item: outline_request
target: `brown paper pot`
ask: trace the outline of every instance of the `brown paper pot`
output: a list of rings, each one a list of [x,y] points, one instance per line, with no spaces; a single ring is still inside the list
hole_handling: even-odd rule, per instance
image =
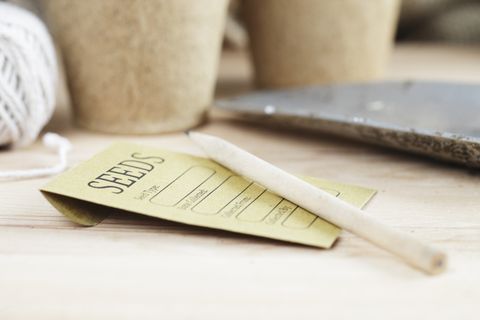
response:
[[[244,0],[244,12],[250,38],[252,55],[255,71],[257,85],[261,87],[278,87],[295,86],[319,83],[332,83],[371,80],[382,75],[390,51],[399,8],[398,0],[260,0]]]
[[[187,129],[201,122],[212,99],[221,40],[227,4],[227,0],[79,0],[42,0],[41,7],[45,18],[51,27],[64,55],[76,122],[82,126],[99,131],[117,133],[153,133]]]

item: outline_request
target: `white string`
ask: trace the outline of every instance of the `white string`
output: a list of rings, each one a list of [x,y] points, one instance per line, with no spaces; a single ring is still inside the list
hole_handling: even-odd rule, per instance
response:
[[[16,180],[34,178],[48,176],[60,173],[60,172],[64,171],[67,166],[67,155],[71,148],[69,140],[57,134],[53,133],[47,133],[42,137],[43,144],[47,147],[56,151],[58,155],[59,160],[57,164],[51,167],[39,168],[24,170],[16,170],[0,172],[0,181]]]
[[[27,146],[37,139],[39,133],[52,116],[55,104],[56,91],[58,82],[58,67],[53,42],[44,24],[34,15],[26,10],[4,2],[0,2],[0,146],[8,146],[14,148]],[[56,134],[46,134],[43,139],[44,146],[57,150],[59,158],[59,163],[51,167],[35,169],[0,172],[0,180],[7,180],[39,177],[58,173],[64,170],[67,164],[66,156],[70,146],[68,140]]]

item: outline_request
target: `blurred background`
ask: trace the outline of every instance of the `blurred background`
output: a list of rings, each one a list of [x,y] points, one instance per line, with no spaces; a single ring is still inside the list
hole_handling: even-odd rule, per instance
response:
[[[396,37],[396,41],[417,41],[461,43],[465,44],[472,43],[480,43],[480,0],[401,0],[401,6]],[[240,0],[231,0],[229,8],[229,18],[226,25],[226,34],[225,43],[227,48],[234,49],[245,47],[248,42],[248,37],[246,33],[242,17]],[[38,13],[39,11],[36,0],[7,0],[7,2],[15,3]]]
[[[480,0],[401,0],[401,5],[397,31],[396,36],[396,41],[416,41],[439,42],[447,42],[468,44],[469,43],[480,43]],[[227,24],[226,33],[226,41],[227,47],[234,48],[246,46],[248,41],[248,37],[245,32],[241,11],[240,0],[232,0],[230,6],[230,19]]]
[[[416,69],[421,69],[429,78],[455,80],[477,79],[475,63],[479,50],[457,51],[461,47],[477,47],[480,42],[480,0],[412,0],[332,1],[310,0],[295,1],[285,0],[212,0],[193,7],[188,1],[131,0],[127,1],[82,1],[89,18],[76,17],[76,11],[83,6],[72,0],[7,0],[30,10],[43,17],[54,36],[60,57],[66,62],[66,75],[76,123],[85,128],[112,133],[158,133],[185,130],[203,122],[215,98],[237,95],[255,88],[275,88],[382,80],[405,80],[425,78],[417,75]],[[163,4],[170,4],[179,12],[177,21],[159,22]],[[469,59],[458,58],[455,66],[438,68],[439,59],[448,66],[448,59],[458,54]],[[61,81],[65,89],[60,91],[59,106],[70,105],[65,83]],[[229,1],[225,23],[210,24],[213,19],[208,14],[225,17],[224,5]],[[412,46],[426,46],[409,55]],[[106,128],[104,123],[118,123],[118,127]],[[149,5],[157,10],[158,14],[149,15]],[[148,19],[147,30],[137,30]],[[106,121],[96,124],[100,112]],[[464,72],[457,77],[456,70],[463,67]],[[95,25],[100,21],[104,24],[98,31]],[[110,10],[123,13],[113,17]],[[429,59],[437,61],[429,67]],[[65,121],[56,121],[57,125],[64,125]],[[138,10],[132,13],[127,12],[134,7]]]

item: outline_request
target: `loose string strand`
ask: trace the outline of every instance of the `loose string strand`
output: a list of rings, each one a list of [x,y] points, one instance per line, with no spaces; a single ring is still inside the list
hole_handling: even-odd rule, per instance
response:
[[[0,181],[7,181],[37,178],[54,175],[64,171],[68,166],[67,156],[72,147],[69,140],[55,133],[47,133],[43,136],[42,141],[44,146],[56,152],[58,156],[58,161],[55,165],[48,167],[23,170],[0,171]]]

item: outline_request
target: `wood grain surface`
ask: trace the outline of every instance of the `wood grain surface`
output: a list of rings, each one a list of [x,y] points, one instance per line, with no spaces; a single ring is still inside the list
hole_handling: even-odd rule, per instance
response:
[[[228,114],[213,112],[210,121],[197,130],[220,136],[290,172],[376,188],[379,192],[366,208],[369,214],[397,229],[407,232],[448,252],[450,260],[448,271],[439,276],[431,277],[408,267],[393,256],[344,231],[332,250],[322,250],[270,240],[199,228],[117,212],[95,228],[84,228],[71,223],[48,204],[38,191],[49,179],[0,183],[0,319],[258,319],[262,317],[280,319],[343,319],[347,317],[365,319],[479,319],[480,309],[480,172],[453,166],[416,156],[325,135],[263,127],[243,122]],[[429,79],[480,82],[480,48],[411,45],[400,46],[395,50],[387,79]],[[69,109],[60,106],[48,128],[68,137],[75,147],[69,159],[72,166],[89,158],[115,141],[131,141],[201,155],[201,151],[181,133],[153,136],[114,136],[85,131],[71,126]],[[220,69],[218,97],[249,91],[251,71],[244,53],[224,54]],[[38,143],[30,148],[0,153],[0,169],[29,168],[52,164],[57,159]]]

